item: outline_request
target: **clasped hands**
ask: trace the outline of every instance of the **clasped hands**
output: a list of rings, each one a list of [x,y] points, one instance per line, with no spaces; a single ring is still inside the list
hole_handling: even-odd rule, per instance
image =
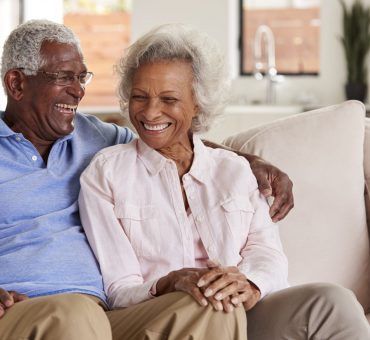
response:
[[[210,261],[207,268],[184,268],[170,273],[166,278],[170,281],[166,290],[161,293],[166,293],[170,291],[183,291],[191,295],[200,305],[205,306],[211,304],[215,310],[220,311],[231,312],[237,307],[243,306],[246,311],[250,310],[260,300],[260,292],[258,288],[248,281],[245,275],[239,271],[238,267],[223,267]],[[160,279],[157,284],[157,293],[159,287],[163,286]]]

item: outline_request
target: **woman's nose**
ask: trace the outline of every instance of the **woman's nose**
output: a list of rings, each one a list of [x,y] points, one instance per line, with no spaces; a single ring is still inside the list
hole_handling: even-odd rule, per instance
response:
[[[143,111],[145,117],[148,121],[153,120],[161,115],[161,104],[158,98],[149,98],[147,102]]]

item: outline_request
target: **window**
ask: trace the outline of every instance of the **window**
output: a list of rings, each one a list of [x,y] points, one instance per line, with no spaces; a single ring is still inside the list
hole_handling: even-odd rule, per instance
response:
[[[262,74],[267,72],[267,54],[275,54],[270,61],[275,63],[278,74],[293,75],[317,75],[320,70],[319,43],[320,29],[320,0],[240,0],[241,26],[241,73],[246,75],[255,74],[259,67]],[[258,61],[259,51],[259,47],[261,57]],[[272,46],[268,47],[268,40]]]
[[[113,66],[123,53],[124,48],[128,46],[131,34],[131,2],[122,0],[64,0],[64,23],[74,31],[80,39],[88,69],[94,73],[94,80],[88,85],[88,89],[81,103],[82,106],[118,106],[117,88],[118,78],[114,75]]]

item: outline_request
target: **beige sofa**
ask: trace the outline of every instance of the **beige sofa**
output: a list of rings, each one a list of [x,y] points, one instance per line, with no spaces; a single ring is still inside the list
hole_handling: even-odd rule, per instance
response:
[[[341,104],[299,114],[254,128],[228,138],[224,143],[238,150],[259,155],[276,165],[288,173],[294,183],[295,207],[285,219],[279,223],[284,248],[289,260],[289,282],[293,285],[311,282],[331,282],[345,286],[353,291],[364,308],[370,322],[370,259],[368,225],[370,226],[370,203],[368,199],[370,190],[370,119],[365,117],[365,108],[362,103],[355,101],[348,101]],[[366,219],[366,207],[369,212]]]

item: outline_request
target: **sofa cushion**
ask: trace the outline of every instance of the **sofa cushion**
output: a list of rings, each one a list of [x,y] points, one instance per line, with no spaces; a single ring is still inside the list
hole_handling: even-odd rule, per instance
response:
[[[365,109],[362,103],[355,101],[347,101],[342,104],[311,111],[274,121],[230,137],[226,140],[225,144],[241,151],[259,155],[288,173],[294,184],[295,206],[286,218],[279,223],[282,241],[289,260],[289,280],[292,285],[321,281],[336,283],[352,289],[363,306],[368,311],[370,304],[370,278],[369,243],[364,200],[364,123]]]
[[[367,223],[370,231],[370,118],[366,118],[365,121],[365,131],[364,152],[364,162],[365,182],[366,186],[365,197],[366,202],[367,218]]]

